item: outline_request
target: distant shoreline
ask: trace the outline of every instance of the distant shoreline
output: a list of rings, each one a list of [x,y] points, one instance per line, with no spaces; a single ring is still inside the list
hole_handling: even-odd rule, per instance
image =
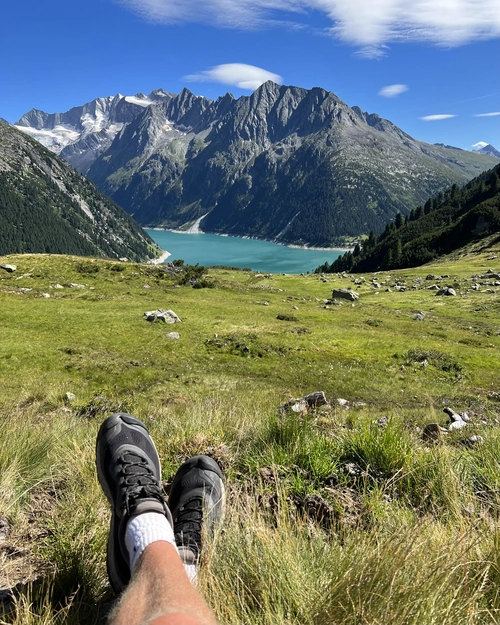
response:
[[[164,263],[165,261],[171,254],[170,252],[163,250],[162,249],[163,252],[159,257],[154,259],[149,259],[148,264],[158,265]]]
[[[194,234],[213,234],[218,236],[265,241],[295,249],[300,249],[316,251],[335,252],[346,252],[351,251],[355,248],[329,247],[328,248],[322,247],[311,247],[306,245],[288,244],[277,241],[276,240],[250,236],[246,236],[220,233],[210,233],[201,231],[193,232],[175,229],[154,227],[156,228],[144,228],[148,230],[161,231],[166,231],[178,234],[183,234],[187,235]]]

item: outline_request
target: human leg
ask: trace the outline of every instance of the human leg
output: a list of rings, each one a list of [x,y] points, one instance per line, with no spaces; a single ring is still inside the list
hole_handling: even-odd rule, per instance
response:
[[[157,452],[144,424],[130,415],[120,413],[110,417],[101,425],[96,444],[96,462],[99,481],[112,507],[112,516],[107,553],[107,565],[110,582],[116,592],[125,591],[112,616],[113,625],[213,625],[215,620],[202,598],[190,582],[184,567],[192,574],[196,570],[201,542],[201,527],[206,521],[209,531],[214,531],[217,521],[222,518],[224,491],[219,466],[212,460],[204,456],[195,457],[181,467],[174,481],[171,496],[174,520],[162,496],[160,484],[161,471]],[[175,544],[174,529],[181,546],[181,560]]]

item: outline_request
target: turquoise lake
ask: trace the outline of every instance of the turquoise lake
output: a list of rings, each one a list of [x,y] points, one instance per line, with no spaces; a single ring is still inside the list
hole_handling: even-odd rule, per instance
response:
[[[296,248],[292,248],[266,241],[201,233],[197,234],[180,233],[160,230],[144,229],[161,248],[171,254],[166,262],[176,259],[183,259],[187,264],[207,266],[222,265],[241,268],[250,268],[255,271],[274,273],[302,273],[311,272],[326,261],[330,263],[343,253],[342,252],[313,250]]]

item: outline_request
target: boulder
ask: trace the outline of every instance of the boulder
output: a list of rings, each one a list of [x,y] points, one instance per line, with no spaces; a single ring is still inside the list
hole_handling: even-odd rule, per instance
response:
[[[12,264],[2,264],[4,265],[0,265],[0,268],[4,270],[9,273],[11,273],[17,270],[17,266]]]
[[[168,324],[172,324],[181,322],[181,320],[174,311],[170,310],[158,309],[159,310],[145,312],[144,315],[145,320],[152,322],[158,321],[163,322]]]
[[[323,406],[328,405],[328,402],[325,395],[324,391],[318,391],[307,395],[303,398],[307,403],[310,408],[314,408]]]
[[[356,292],[349,289],[339,288],[341,289],[334,289],[332,292],[332,299],[346,299],[350,301],[355,301],[359,299],[359,294]]]
[[[294,398],[279,408],[280,412],[287,412],[306,413],[308,410],[318,408],[324,406],[330,407],[330,406],[323,391],[319,391],[308,394],[307,396],[300,398]]]
[[[436,296],[456,296],[456,291],[451,287],[443,287],[436,292]]]

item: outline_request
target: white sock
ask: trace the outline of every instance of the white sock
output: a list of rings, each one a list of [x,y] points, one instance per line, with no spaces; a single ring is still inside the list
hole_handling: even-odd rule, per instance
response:
[[[167,518],[160,513],[152,512],[137,515],[130,519],[127,525],[125,535],[125,544],[129,553],[131,574],[133,573],[138,560],[140,556],[148,545],[157,541],[165,541],[175,546],[175,542],[174,531]]]
[[[184,568],[189,579],[192,585],[196,586],[197,584],[197,580],[198,566],[194,564],[190,564],[184,563]]]

